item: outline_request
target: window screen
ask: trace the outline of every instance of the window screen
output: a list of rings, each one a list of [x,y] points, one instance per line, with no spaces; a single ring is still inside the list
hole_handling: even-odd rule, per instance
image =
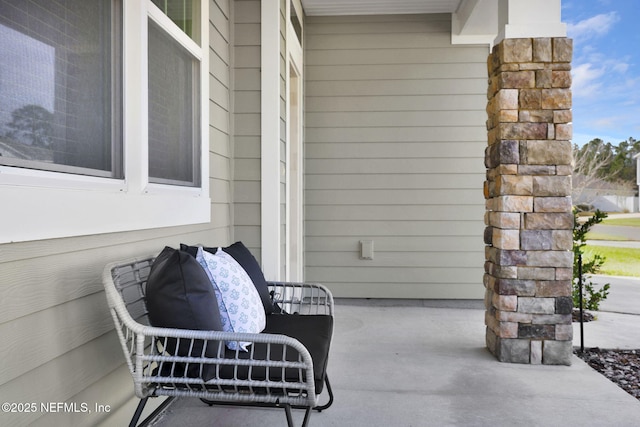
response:
[[[198,186],[200,173],[199,164],[199,119],[200,115],[199,100],[199,62],[183,47],[165,33],[150,19],[149,24],[149,176],[150,182]]]
[[[62,2],[43,0],[8,1],[0,0],[0,100],[0,164],[11,166],[111,177],[122,177],[122,135],[121,120],[122,108],[121,85],[121,13],[117,3],[109,0],[69,0]]]

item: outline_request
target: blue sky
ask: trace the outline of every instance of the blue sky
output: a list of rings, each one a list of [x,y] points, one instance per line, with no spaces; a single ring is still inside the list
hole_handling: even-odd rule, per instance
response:
[[[596,137],[615,145],[631,137],[640,140],[640,0],[562,0],[562,19],[567,25],[567,36],[573,39],[574,46],[572,70],[573,80],[573,142],[580,146]]]

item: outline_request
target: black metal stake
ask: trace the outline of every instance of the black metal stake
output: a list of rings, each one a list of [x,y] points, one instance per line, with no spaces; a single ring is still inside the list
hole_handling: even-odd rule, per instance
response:
[[[582,255],[580,252],[578,255],[578,266],[579,284],[579,288],[580,322],[580,334],[581,340],[580,338],[581,344],[580,349],[581,353],[584,353],[584,324],[583,301],[583,288],[582,265]]]

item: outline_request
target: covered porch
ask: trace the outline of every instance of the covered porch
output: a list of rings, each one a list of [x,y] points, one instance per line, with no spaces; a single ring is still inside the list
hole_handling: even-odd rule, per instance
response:
[[[194,31],[201,35],[190,40],[158,5],[165,1],[95,1],[119,34],[124,50],[113,57],[123,80],[103,93],[123,95],[124,115],[95,114],[91,122],[123,137],[100,148],[120,155],[109,174],[48,165],[37,159],[1,162],[0,193],[4,202],[0,238],[0,331],[6,345],[0,351],[0,397],[7,402],[86,402],[110,408],[108,412],[0,414],[7,425],[118,425],[128,421],[137,403],[105,301],[100,275],[107,262],[160,252],[165,245],[195,244],[224,245],[243,240],[260,263],[268,279],[317,281],[326,284],[339,298],[373,298],[365,304],[344,301],[338,311],[330,372],[339,397],[332,411],[312,417],[311,425],[395,425],[391,418],[424,415],[438,424],[464,424],[478,413],[497,422],[515,394],[532,397],[531,419],[540,405],[554,409],[539,416],[566,414],[563,399],[577,402],[576,419],[587,421],[613,407],[636,411],[631,402],[579,362],[570,367],[505,365],[496,360],[536,365],[571,364],[570,285],[570,173],[571,106],[570,87],[571,48],[560,17],[560,0],[325,0],[193,0]],[[147,63],[147,25],[161,40],[165,32],[196,56],[201,72],[190,105],[200,102],[192,134],[194,152],[188,182],[164,180],[149,171],[149,129],[147,83],[162,66]],[[25,12],[26,3],[1,0],[3,22],[21,42],[26,40],[52,57],[45,94],[74,93],[72,77],[57,85],[66,72],[59,49],[51,49],[47,32],[65,28],[66,9],[42,0]],[[225,425],[281,424],[285,416],[277,411],[211,409],[185,400],[168,411],[166,425],[181,422],[186,413]],[[434,308],[424,300],[475,300],[471,307]],[[577,384],[593,384],[593,398],[586,400]],[[51,107],[54,117],[67,117],[63,101]],[[80,102],[70,113],[93,111]],[[82,22],[80,34],[93,34],[92,27]],[[96,143],[90,128],[81,142]],[[397,299],[399,304],[375,303],[375,299]],[[6,51],[21,52],[6,38]],[[520,416],[509,411],[503,418],[510,422]],[[91,78],[79,87],[98,87]],[[55,136],[68,143],[70,132]],[[100,57],[111,58],[108,48]]]
[[[501,425],[545,426],[568,425],[595,426],[600,425],[633,426],[640,415],[640,402],[575,356],[571,366],[542,366],[496,363],[494,357],[484,348],[482,319],[483,307],[479,301],[361,300],[336,300],[336,325],[328,371],[336,397],[333,406],[324,412],[312,414],[309,426],[363,427],[382,426],[492,426]],[[286,425],[284,411],[273,409],[240,408],[219,406],[209,407],[197,399],[183,399],[175,400],[150,424],[157,427],[191,425],[225,427],[270,425]],[[621,348],[636,348],[638,328],[636,315],[617,315],[616,320],[616,343]],[[605,321],[586,325],[588,345],[611,347],[612,343],[606,340],[609,334]],[[293,411],[294,421],[298,426],[302,419],[302,411]],[[579,345],[579,334],[574,344]]]

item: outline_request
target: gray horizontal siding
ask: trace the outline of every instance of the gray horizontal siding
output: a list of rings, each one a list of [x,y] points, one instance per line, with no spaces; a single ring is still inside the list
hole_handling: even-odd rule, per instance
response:
[[[484,166],[481,162],[478,166],[477,158],[466,157],[457,159],[445,158],[426,158],[422,159],[410,158],[377,158],[341,159],[309,159],[306,165],[308,174],[358,173],[377,174],[386,174],[403,173],[410,174],[421,173],[444,174],[449,173],[453,174],[457,168],[462,173],[479,173]],[[370,145],[365,148],[372,148]]]
[[[486,47],[450,45],[450,18],[446,15],[398,15],[388,16],[311,17],[306,20],[305,75],[305,273],[307,279],[325,283],[339,296],[401,298],[481,298],[484,255],[482,236],[484,228],[484,148],[486,144]],[[374,260],[362,260],[359,256],[359,240],[374,240]]]
[[[234,240],[239,240],[249,247],[259,261],[261,254],[261,188],[260,183],[261,157],[261,45],[260,0],[233,1],[234,17],[233,33],[234,37],[234,56],[233,69],[234,85],[233,90],[234,176],[233,198],[234,202]]]

